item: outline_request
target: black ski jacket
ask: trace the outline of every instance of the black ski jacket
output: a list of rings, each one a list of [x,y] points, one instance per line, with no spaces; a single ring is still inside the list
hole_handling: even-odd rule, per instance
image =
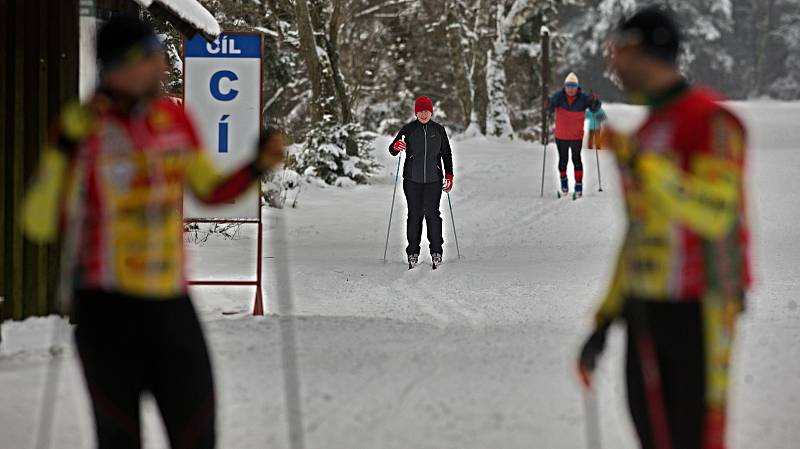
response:
[[[445,174],[453,175],[452,153],[448,137],[443,126],[431,120],[426,124],[422,124],[417,119],[403,126],[393,141],[389,144],[389,151],[394,157],[399,153],[394,150],[394,144],[405,135],[406,149],[406,159],[403,172],[403,178],[412,182],[425,183],[441,182]]]

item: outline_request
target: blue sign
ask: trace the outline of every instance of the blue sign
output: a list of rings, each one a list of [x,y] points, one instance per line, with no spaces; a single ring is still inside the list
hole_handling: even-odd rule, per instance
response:
[[[198,35],[186,41],[185,48],[185,57],[232,58],[260,58],[262,53],[261,48],[261,37],[256,35],[228,34],[224,33],[211,44]]]
[[[256,155],[256,143],[261,129],[263,44],[261,34],[239,33],[224,33],[212,43],[198,37],[184,40],[184,86],[185,106],[197,120],[200,139],[214,164],[225,172],[232,172],[251,162]],[[187,217],[198,218],[208,217],[229,218],[259,218],[259,193],[256,185],[246,196],[224,205],[211,208],[198,201],[191,195],[186,195],[184,211]]]

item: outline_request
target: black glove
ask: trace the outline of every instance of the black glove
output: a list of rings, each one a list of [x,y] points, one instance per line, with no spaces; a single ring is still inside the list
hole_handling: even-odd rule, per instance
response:
[[[598,96],[596,94],[592,93],[590,97],[590,110],[591,108],[593,112],[599,109],[600,104]]]
[[[609,321],[595,329],[586,340],[581,350],[578,362],[578,366],[582,379],[587,386],[590,386],[590,375],[596,368],[598,359],[604,349],[608,330],[610,326],[611,322]]]
[[[257,177],[258,176],[270,172],[283,162],[286,156],[287,135],[282,129],[270,126],[265,129],[260,133],[257,145],[258,152],[251,165]]]

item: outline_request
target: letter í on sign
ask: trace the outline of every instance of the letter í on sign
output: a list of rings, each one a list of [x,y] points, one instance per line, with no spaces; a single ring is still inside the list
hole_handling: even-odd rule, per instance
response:
[[[229,124],[225,121],[231,116],[228,114],[224,114],[220,119],[218,126],[218,153],[228,153],[228,130]]]

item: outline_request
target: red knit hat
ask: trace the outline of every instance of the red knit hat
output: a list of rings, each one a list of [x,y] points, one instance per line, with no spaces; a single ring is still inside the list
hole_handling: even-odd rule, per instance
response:
[[[433,104],[430,98],[426,96],[421,96],[416,99],[415,106],[415,114],[425,110],[429,111],[433,114]]]

